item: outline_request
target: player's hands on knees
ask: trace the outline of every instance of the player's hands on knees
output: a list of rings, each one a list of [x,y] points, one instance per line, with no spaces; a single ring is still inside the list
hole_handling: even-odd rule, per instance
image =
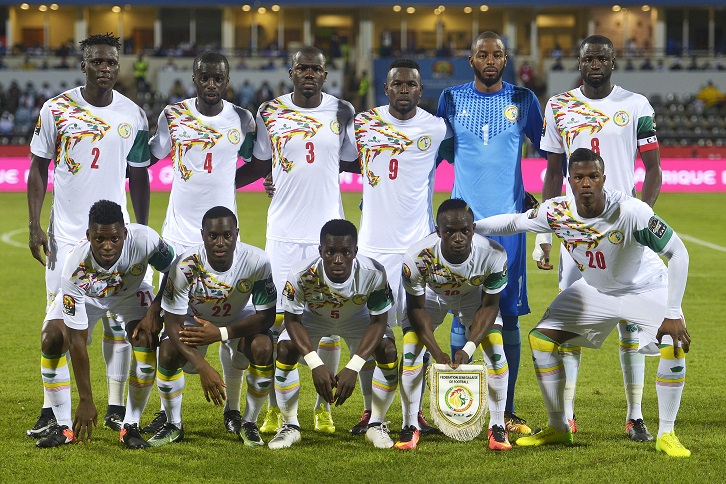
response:
[[[161,316],[161,310],[160,303],[156,302],[153,302],[150,308],[136,326],[132,334],[132,339],[136,340],[140,334],[145,333],[149,336],[150,345],[152,350],[154,350],[158,347],[159,341],[159,333],[161,332],[163,325],[163,320]]]
[[[356,385],[358,373],[348,368],[344,368],[335,376],[336,386],[336,392],[334,398],[337,407],[341,405],[352,395]]]
[[[221,341],[221,334],[219,328],[209,321],[194,316],[194,320],[201,325],[199,326],[185,326],[179,329],[179,338],[181,342],[189,346],[202,346],[211,344],[215,342]]]
[[[222,378],[216,370],[207,364],[205,366],[199,369],[200,381],[205,397],[208,402],[212,402],[216,406],[223,406],[226,399],[225,386]]]
[[[274,198],[275,188],[272,177],[272,173],[270,173],[264,178],[263,185],[266,193],[269,198]]]
[[[688,353],[691,341],[690,336],[686,328],[683,318],[675,319],[665,318],[658,331],[656,337],[658,344],[661,344],[662,336],[668,335],[672,337],[674,349],[674,356],[677,357],[677,350],[679,343],[685,353]]]
[[[86,441],[90,442],[92,438],[92,430],[97,424],[97,411],[93,400],[80,400],[76,410],[75,417],[73,423],[73,431],[78,441],[82,442]]]
[[[29,229],[29,247],[34,258],[40,262],[44,267],[46,264],[45,258],[50,256],[49,246],[47,236],[41,228],[31,226]]]
[[[322,365],[312,370],[312,377],[317,393],[327,402],[332,403],[334,402],[333,389],[336,385],[336,379],[329,369],[323,365]]]

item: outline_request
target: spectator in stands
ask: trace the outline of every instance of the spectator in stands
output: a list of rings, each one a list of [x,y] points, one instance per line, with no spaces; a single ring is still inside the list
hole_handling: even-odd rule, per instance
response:
[[[257,94],[257,103],[258,105],[266,101],[270,100],[274,98],[274,93],[268,81],[264,81],[260,88],[258,89]]]
[[[364,69],[358,82],[358,87],[357,96],[358,105],[356,108],[358,112],[364,111],[366,109],[368,93],[370,88],[370,79],[367,70]]]
[[[288,85],[286,84],[284,80],[281,80],[278,85],[277,90],[277,96],[281,96],[288,93],[292,92],[292,91]]]
[[[726,106],[726,95],[715,86],[710,79],[707,84],[700,89],[696,96],[696,100],[702,107],[704,111],[723,106]]]
[[[564,70],[564,66],[560,58],[557,58],[551,68],[552,71],[562,71]]]
[[[559,43],[555,43],[555,45],[551,51],[550,52],[550,56],[551,58],[556,60],[557,61],[561,60],[563,56],[563,51]]]
[[[12,136],[14,131],[14,118],[13,114],[5,110],[0,117],[0,135],[7,136]]]
[[[635,69],[635,67],[631,58],[627,58],[624,69],[626,71],[634,71]]]
[[[254,87],[249,80],[250,79],[245,79],[242,85],[239,89],[239,100],[238,102],[240,106],[251,111],[252,112],[256,112],[255,99],[256,92]]]
[[[683,70],[683,67],[681,58],[680,57],[675,59],[673,63],[670,65],[669,69],[673,71],[678,70]]]
[[[67,57],[66,56],[62,56],[59,63],[53,66],[54,69],[70,69],[70,66],[67,61]]]
[[[137,91],[138,93],[142,93],[147,92],[147,88],[146,77],[148,73],[148,61],[145,60],[143,52],[139,52],[137,59],[134,64],[134,79],[136,83]]]
[[[640,66],[640,70],[651,71],[655,68],[654,67],[649,57],[646,57],[644,61]]]
[[[658,71],[663,71],[665,70],[665,66],[664,61],[663,59],[659,59],[656,66],[655,70]]]
[[[38,67],[30,60],[30,56],[26,54],[24,57],[23,63],[22,63],[17,67],[21,70],[34,70]]]
[[[175,71],[178,69],[175,63],[173,56],[167,56],[167,61],[161,68],[162,71]]]
[[[691,61],[687,68],[687,70],[692,71],[696,71],[701,69],[698,65],[698,59],[695,55],[691,57]]]
[[[180,79],[176,79],[173,84],[170,91],[169,95],[168,104],[174,104],[180,102],[186,98],[186,92],[181,80]]]
[[[529,62],[525,61],[522,65],[519,70],[519,77],[523,86],[535,92],[536,81],[535,76],[535,69]]]
[[[13,80],[8,90],[6,98],[6,110],[13,114],[14,114],[18,107],[22,93],[22,92],[17,82]]]

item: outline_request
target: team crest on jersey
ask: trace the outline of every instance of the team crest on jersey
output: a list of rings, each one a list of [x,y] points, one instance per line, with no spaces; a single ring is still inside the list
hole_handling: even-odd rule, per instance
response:
[[[648,225],[648,228],[655,236],[659,238],[659,239],[663,237],[667,229],[667,225],[660,219],[655,215],[650,218]]]
[[[230,142],[235,145],[239,143],[241,139],[240,131],[235,128],[232,129],[228,131],[227,137]]]
[[[469,283],[474,286],[479,286],[483,284],[484,280],[484,276],[480,275],[475,275],[469,279]]]
[[[131,126],[127,123],[123,122],[125,123],[121,123],[118,127],[118,132],[121,137],[125,139],[128,139],[131,135],[132,130]]]
[[[289,301],[293,301],[295,296],[295,291],[292,285],[289,281],[287,281],[284,288],[283,293],[283,297],[286,297]]]
[[[504,110],[504,116],[508,121],[512,122],[516,122],[519,118],[519,110],[516,106],[512,105],[508,105]]]
[[[624,111],[620,111],[616,112],[613,117],[613,121],[617,126],[622,127],[626,126],[629,122],[630,121],[630,117],[628,113]]]
[[[624,240],[624,235],[621,231],[615,230],[612,231],[608,233],[608,240],[613,244],[617,245],[621,244]]]
[[[134,276],[137,276],[145,272],[145,264],[139,263],[134,265],[130,268],[129,273]]]
[[[405,281],[410,283],[411,281],[411,271],[409,267],[404,262],[402,269],[402,276]]]
[[[417,148],[421,151],[426,151],[430,148],[432,144],[432,140],[430,136],[426,135],[419,137],[416,143]]]
[[[76,304],[75,300],[72,296],[68,295],[63,295],[63,312],[67,315],[74,316],[76,312]]]
[[[330,123],[330,128],[333,133],[337,135],[341,134],[341,127],[340,123],[338,119],[333,119]]]
[[[250,292],[252,288],[252,284],[250,280],[246,279],[240,279],[237,283],[236,287],[239,292],[244,293]]]
[[[352,301],[356,304],[358,305],[362,305],[366,303],[368,299],[368,296],[364,294],[357,294],[352,297]]]

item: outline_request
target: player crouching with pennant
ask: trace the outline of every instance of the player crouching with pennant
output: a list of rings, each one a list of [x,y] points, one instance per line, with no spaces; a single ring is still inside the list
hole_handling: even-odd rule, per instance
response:
[[[432,389],[437,390],[439,395],[432,395],[432,415],[440,429],[447,435],[458,440],[471,440],[481,432],[488,402],[490,413],[488,444],[491,450],[511,450],[504,422],[504,412],[508,383],[508,365],[503,349],[501,318],[498,318],[500,294],[507,284],[507,257],[502,245],[474,233],[474,213],[462,199],[448,199],[440,205],[436,219],[436,232],[416,243],[405,254],[403,269],[403,282],[407,295],[408,320],[403,321],[404,341],[401,392],[404,427],[396,447],[403,450],[416,448],[419,435],[417,416],[423,381],[422,367],[424,348],[428,349],[438,364],[432,372]],[[468,343],[450,358],[436,342],[433,332],[443,321],[449,310],[459,315],[466,329]],[[468,363],[479,343],[483,347],[488,379],[481,365],[458,366]]]

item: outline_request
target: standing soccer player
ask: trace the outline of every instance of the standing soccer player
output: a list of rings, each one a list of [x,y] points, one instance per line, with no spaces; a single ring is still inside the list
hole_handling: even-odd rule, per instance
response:
[[[130,100],[113,89],[119,73],[119,38],[109,34],[91,36],[80,43],[83,53],[81,68],[86,78],[85,84],[60,94],[44,103],[30,144],[31,164],[28,177],[29,245],[32,254],[46,269],[46,307],[50,306],[58,292],[65,259],[72,248],[85,236],[86,218],[92,203],[102,199],[108,199],[120,205],[126,222],[130,221],[126,208],[125,178],[128,166],[130,194],[137,222],[144,225],[148,223],[149,183],[147,168],[149,161],[148,138],[148,123],[144,112]],[[104,331],[103,346],[108,388],[108,407],[104,424],[115,430],[120,430],[125,411],[124,394],[132,352],[121,325],[102,314]],[[26,432],[29,437],[38,438],[44,436],[55,424],[49,400],[45,398],[41,414],[33,428]],[[40,216],[48,184],[48,169],[52,160],[54,171],[53,202],[47,236],[40,224]]]
[[[605,188],[605,164],[599,155],[587,148],[578,148],[569,156],[568,169],[572,195],[547,200],[540,207],[518,215],[501,215],[477,221],[476,231],[481,234],[510,234],[519,232],[556,233],[582,273],[582,277],[557,296],[529,337],[536,374],[549,416],[548,427],[536,434],[518,439],[516,445],[529,446],[573,442],[573,433],[564,411],[565,371],[560,345],[569,341],[575,345],[598,348],[621,319],[637,324],[639,331],[638,352],[660,355],[656,381],[660,420],[656,449],[674,457],[688,457],[691,453],[679,441],[673,431],[686,376],[685,356],[691,343],[681,308],[688,272],[688,252],[679,237],[667,223],[654,214],[650,206],[628,194]],[[667,268],[658,255],[664,256],[669,262]]]
[[[88,215],[86,239],[79,243],[67,257],[62,272],[60,290],[46,316],[41,337],[42,343],[41,373],[48,398],[51,402],[57,423],[50,434],[37,441],[36,447],[47,448],[90,439],[98,417],[91,389],[89,359],[86,346],[88,338],[99,318],[111,310],[125,330],[133,349],[132,368],[127,401],[128,407],[120,434],[120,442],[133,450],[149,446],[139,434],[138,423],[153,386],[157,358],[151,348],[151,339],[141,334],[139,338],[131,337],[135,326],[147,312],[151,301],[153,288],[143,281],[148,264],[162,272],[167,271],[174,259],[174,251],[150,227],[136,224],[126,226],[121,205],[107,200],[100,200],[92,205]],[[72,417],[70,381],[67,356],[71,359],[79,399],[74,418]]]
[[[163,293],[162,306],[164,313],[164,335],[160,344],[157,381],[167,420],[162,427],[148,442],[150,446],[159,446],[181,441],[184,436],[182,421],[182,394],[185,384],[184,365],[189,362],[198,374],[207,400],[221,406],[226,399],[225,385],[217,372],[205,361],[207,346],[217,341],[226,342],[234,368],[241,372],[247,369],[246,411],[241,417],[237,433],[247,446],[264,446],[255,422],[271,388],[273,372],[273,348],[270,328],[274,322],[276,295],[268,257],[262,250],[238,241],[239,232],[236,216],[229,208],[218,206],[210,209],[204,215],[201,223],[203,244],[183,252],[178,258],[172,269]],[[194,316],[205,320],[203,327],[195,327]],[[245,308],[250,299],[255,308]]]
[[[214,206],[224,206],[236,214],[235,175],[239,158],[251,160],[256,128],[254,117],[250,112],[222,99],[229,83],[229,63],[224,55],[208,51],[198,55],[193,62],[192,81],[196,90],[196,97],[167,106],[159,116],[157,132],[150,142],[152,164],[171,153],[174,173],[168,207],[162,230],[162,236],[179,254],[202,243],[201,227],[204,214]],[[240,397],[243,372],[232,364],[233,349],[223,340],[219,351],[228,397],[224,410],[224,425],[228,432],[238,434],[241,428]],[[153,303],[153,319],[143,321],[139,329],[157,335],[161,328],[161,299]],[[162,408],[151,423],[141,430],[145,433],[156,434],[168,419]]]
[[[339,181],[341,163],[349,170],[354,168],[357,155],[355,148],[349,140],[346,131],[353,120],[354,111],[351,104],[321,91],[327,77],[324,54],[318,49],[308,46],[295,53],[289,73],[293,86],[293,92],[263,103],[257,112],[257,138],[253,153],[253,161],[241,167],[237,177],[237,187],[243,186],[271,173],[275,184],[275,195],[269,206],[265,249],[271,260],[274,281],[278,292],[277,317],[273,332],[276,341],[283,321],[281,296],[291,266],[298,261],[318,254],[320,228],[329,220],[343,218],[343,211]],[[319,352],[332,372],[337,370],[340,354],[339,338],[323,338]],[[316,431],[330,433],[335,431],[329,403],[318,398],[315,411]],[[280,413],[271,396],[270,406],[260,431],[264,433],[276,432],[281,423]]]
[[[325,223],[320,232],[319,256],[301,261],[293,266],[286,282],[283,297],[285,312],[285,329],[279,338],[274,383],[284,424],[267,446],[273,450],[290,447],[301,439],[297,410],[300,385],[298,370],[298,361],[301,355],[310,368],[317,393],[326,401],[342,405],[350,396],[355,388],[358,373],[368,358],[375,352],[376,365],[372,401],[372,411],[365,438],[379,449],[391,448],[394,444],[389,435],[385,415],[393,400],[398,380],[397,352],[387,320],[387,313],[394,303],[384,268],[374,260],[357,254],[357,233],[354,225],[347,220],[335,219]],[[345,338],[352,354],[350,362],[337,375],[328,368],[314,350],[317,341],[326,334],[336,334]]]
[[[521,167],[522,149],[526,135],[543,157],[547,155],[539,147],[543,121],[538,100],[530,90],[501,81],[507,61],[505,47],[499,35],[493,32],[482,32],[473,42],[470,63],[475,75],[473,82],[445,89],[440,97],[437,115],[448,120],[454,134],[453,141],[442,143],[441,156],[454,164],[455,176],[452,198],[460,198],[466,201],[472,209],[476,218],[505,213],[522,213],[525,207],[525,195]],[[505,418],[508,431],[514,433],[531,433],[524,420],[515,414],[514,395],[520,360],[521,338],[518,317],[529,313],[526,278],[526,239],[523,233],[515,236],[494,239],[506,249],[509,267],[509,283],[501,294],[500,307],[503,324],[502,333],[505,353],[509,364],[509,379]]]
[[[437,154],[441,142],[451,135],[444,120],[430,114],[417,106],[423,91],[419,66],[414,60],[397,59],[390,65],[384,89],[390,103],[356,115],[353,126],[349,127],[349,136],[355,140],[360,161],[360,170],[364,178],[359,243],[359,253],[375,260],[385,267],[394,298],[395,308],[388,313],[389,326],[402,325],[405,318],[405,292],[401,284],[401,268],[405,252],[412,244],[434,231],[432,208],[432,198]],[[364,412],[359,423],[350,430],[354,434],[366,433],[371,407],[373,361],[369,361],[359,374],[364,401]],[[417,430],[437,431],[429,425],[418,407],[413,410],[417,418],[409,424]],[[411,369],[404,355],[404,374]],[[403,401],[404,415],[408,412],[407,402]],[[408,337],[404,333],[404,349]]]
[[[549,199],[560,195],[567,158],[578,148],[590,148],[608,162],[606,187],[635,196],[634,163],[639,152],[646,169],[642,192],[642,200],[653,207],[661,189],[661,173],[659,149],[655,131],[654,110],[645,97],[612,84],[611,77],[615,64],[615,54],[613,44],[606,36],[594,35],[583,40],[579,53],[579,70],[583,80],[583,86],[550,98],[545,108],[545,125],[541,146],[548,151],[548,163],[544,181],[543,199]],[[638,351],[638,326],[624,320],[618,324],[620,359],[623,375],[627,405],[625,433],[634,441],[649,441],[653,439],[643,420],[641,405],[644,382],[645,356]],[[578,431],[574,410],[575,389],[581,356],[581,348],[568,345],[561,345],[567,377],[565,396],[565,413],[573,431]],[[559,287],[562,291],[581,277],[581,272],[562,246],[560,253]],[[534,257],[548,263],[552,237],[548,233],[548,237],[538,236]],[[546,246],[539,252],[542,242]]]
[[[493,450],[511,450],[505,426],[504,416],[509,370],[502,342],[502,321],[498,317],[500,293],[507,284],[507,262],[505,249],[497,242],[475,234],[473,212],[461,198],[443,201],[438,210],[436,232],[413,244],[406,253],[402,269],[403,284],[406,291],[408,319],[404,321],[404,330],[414,330],[404,351],[414,353],[403,360],[410,359],[409,370],[404,369],[401,379],[402,402],[411,401],[410,408],[417,408],[423,384],[422,364],[425,349],[429,350],[437,363],[468,364],[477,346],[482,343],[488,372],[488,391],[490,419],[488,434],[488,447]],[[451,357],[440,349],[433,332],[443,321],[449,311],[459,315],[469,337],[466,345]],[[396,443],[396,448],[409,449],[416,448],[419,433],[414,430],[414,437],[407,446],[404,442]],[[404,424],[413,422],[415,413],[409,410],[409,414],[404,413]],[[404,432],[411,430],[404,426]]]

